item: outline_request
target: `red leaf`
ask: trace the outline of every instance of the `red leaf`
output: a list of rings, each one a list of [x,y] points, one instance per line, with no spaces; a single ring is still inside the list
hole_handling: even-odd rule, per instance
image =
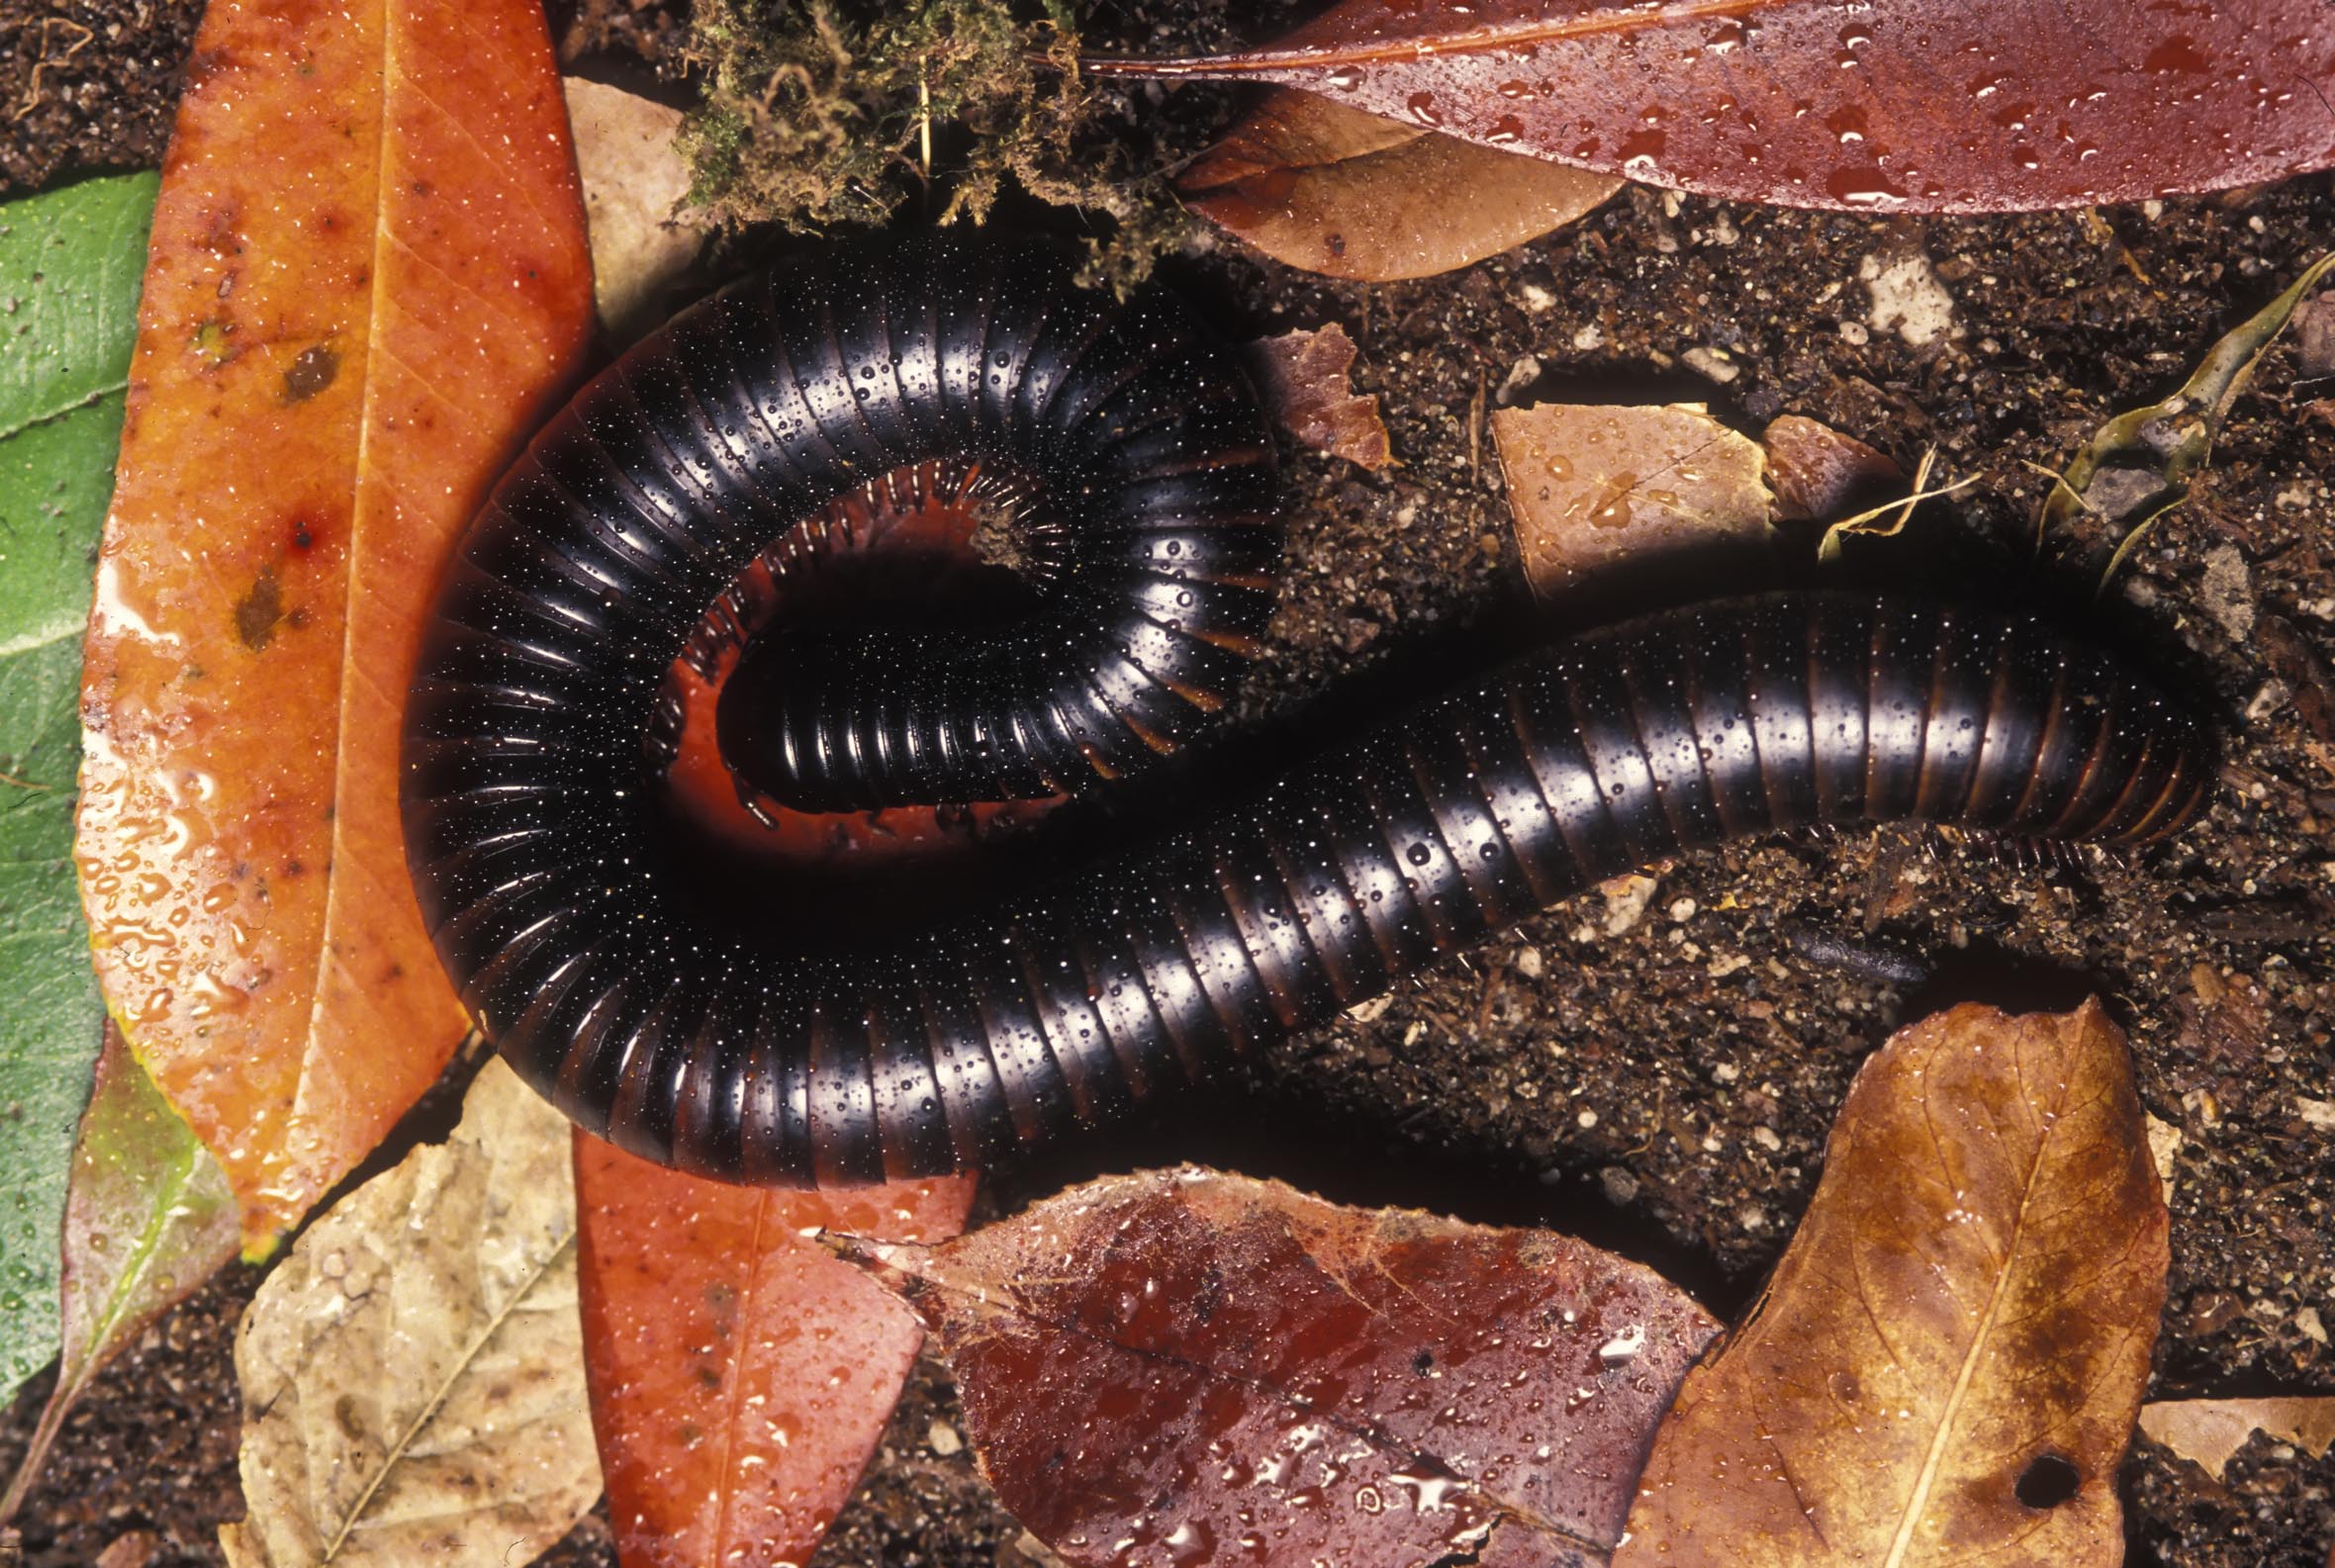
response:
[[[855,1242],[839,1244],[898,1289],[940,1335],[985,1468],[1009,1510],[1075,1564],[1378,1564],[1464,1559],[1481,1565],[1603,1562],[1618,1535],[1656,1422],[1717,1324],[1652,1272],[1550,1232],[1481,1228],[1419,1213],[1343,1209],[1282,1186],[1190,1168],[1105,1179],[1050,1199],[1017,1218],[937,1248]]]
[[[442,1068],[465,1024],[423,932],[406,875],[397,803],[399,718],[420,619],[445,553],[537,412],[578,364],[591,319],[590,279],[564,112],[542,14],[533,0],[415,1],[217,0],[199,32],[153,226],[117,488],[106,528],[83,677],[86,747],[77,851],[99,971],[111,1008],[157,1083],[219,1157],[243,1207],[246,1246],[263,1250],[370,1148]]]
[[[2335,77],[2335,31],[2320,0],[2236,0],[2222,5],[2129,4],[2122,0],[1904,0],[1876,7],[1823,0],[1483,0],[1462,6],[1402,0],[1346,0],[1270,46],[1209,58],[1086,60],[1095,73],[1252,78],[1330,93],[1349,106],[1499,148],[1708,194],[1804,207],[1984,212],[2083,206],[2273,180],[2335,163],[2335,121],[2322,85]]]
[[[580,1133],[574,1145],[581,1223],[580,1283],[591,1401],[619,1554],[626,1568],[728,1568],[729,1564],[805,1562],[855,1484],[884,1430],[924,1335],[913,1315],[865,1276],[805,1238],[821,1226],[913,1241],[942,1241],[960,1230],[975,1187],[970,1177],[830,1193],[753,1190],[708,1182],[645,1162]]]

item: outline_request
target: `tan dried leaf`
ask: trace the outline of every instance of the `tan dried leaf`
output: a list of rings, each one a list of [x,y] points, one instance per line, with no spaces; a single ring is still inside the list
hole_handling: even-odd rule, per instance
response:
[[[1983,1561],[1996,1568],[2116,1561],[2123,1542],[2113,1477],[2139,1406],[2166,1285],[2167,1221],[2123,1040],[2095,1001],[2070,1014],[2014,1017],[1968,1005],[1903,1030],[1861,1069],[1832,1133],[1821,1183],[1765,1295],[1718,1356],[1690,1375],[1655,1443],[1615,1568],[1868,1562],[1896,1567]]]
[[[234,1350],[244,1412],[240,1468],[248,1518],[222,1527],[221,1541],[234,1568],[509,1564],[526,1561],[566,1534],[602,1489],[587,1403],[576,1286],[576,1220],[568,1124],[496,1059],[472,1084],[461,1123],[445,1145],[423,1147],[341,1201],[302,1237],[246,1309]]]
[[[1765,461],[1760,446],[1712,417],[1702,405],[1609,406],[1546,404],[1494,412],[1491,421],[1526,577],[1535,594],[1551,597],[1627,570],[1637,572],[1678,554],[1763,554],[1773,535],[1773,503],[1765,482]]]
[[[1277,422],[1301,443],[1373,471],[1391,462],[1388,437],[1376,395],[1354,395],[1349,374],[1357,350],[1340,323],[1334,322],[1317,330],[1296,330],[1253,342],[1247,360]]]
[[[586,208],[597,316],[612,338],[624,342],[658,323],[664,287],[689,267],[699,253],[706,231],[702,212],[681,207],[691,185],[690,167],[675,143],[683,112],[611,86],[569,76],[563,82]]]
[[[2141,1432],[2183,1458],[2195,1462],[2220,1480],[2230,1459],[2259,1431],[2276,1440],[2293,1443],[2316,1459],[2335,1444],[2335,1395],[2216,1400],[2206,1399],[2153,1402],[2142,1407],[2138,1418]]]
[[[1178,186],[1190,208],[1280,262],[1330,276],[1377,283],[1452,271],[1573,222],[1611,197],[1625,181],[1533,158],[1486,148],[1355,111],[1309,92],[1276,88],[1253,114],[1181,175]]]

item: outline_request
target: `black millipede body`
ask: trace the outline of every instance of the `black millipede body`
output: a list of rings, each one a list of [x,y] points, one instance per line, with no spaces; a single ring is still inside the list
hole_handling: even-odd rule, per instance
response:
[[[832,498],[900,465],[959,450],[1016,467],[1059,523],[1050,606],[991,645],[894,633],[858,654],[798,638],[748,649],[723,697],[723,742],[773,795],[808,807],[1034,793],[1116,774],[1182,737],[1217,702],[1267,609],[1276,555],[1265,427],[1226,352],[1168,300],[1099,304],[1041,251],[927,243],[848,254],[804,280],[732,290],[670,324],[586,389],[508,475],[462,545],[426,639],[407,721],[408,849],[424,917],[465,1001],[511,1063],[579,1123],[647,1157],[741,1182],[830,1184],[950,1171],[1085,1122],[1370,996],[1425,963],[1607,876],[1703,844],[1799,825],[1910,818],[2071,841],[2134,843],[2170,832],[2199,808],[2211,776],[2206,745],[2178,710],[2110,660],[2023,618],[1815,593],[1719,602],[1591,634],[1507,667],[1182,831],[961,921],[816,952],[719,926],[657,853],[652,769],[641,744],[665,673],[700,615],[761,547]]]

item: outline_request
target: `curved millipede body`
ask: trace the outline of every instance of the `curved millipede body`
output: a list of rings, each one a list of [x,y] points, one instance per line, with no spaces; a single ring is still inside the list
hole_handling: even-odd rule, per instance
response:
[[[2172,831],[2199,807],[2211,778],[2207,748],[2181,712],[2111,661],[2027,619],[1841,595],[1784,595],[1704,605],[1589,635],[1504,668],[1172,836],[960,921],[815,952],[718,926],[656,854],[652,769],[640,746],[664,674],[701,613],[759,548],[844,489],[961,441],[1020,468],[1063,520],[1056,600],[1010,656],[893,637],[871,672],[798,642],[757,695],[790,715],[756,731],[772,792],[796,803],[888,801],[919,782],[994,797],[1115,773],[1189,729],[1270,602],[1263,428],[1222,353],[1169,305],[1098,306],[1033,252],[913,246],[889,260],[864,253],[798,285],[733,291],[680,320],[587,389],[505,480],[464,543],[428,633],[407,724],[409,852],[424,916],[462,995],[508,1060],[578,1122],[643,1155],[731,1180],[829,1184],[943,1172],[1084,1122],[1368,997],[1425,963],[1607,876],[1703,844],[1806,824],[1915,818],[2014,835],[2131,844]],[[790,666],[840,683],[831,695],[775,679]]]

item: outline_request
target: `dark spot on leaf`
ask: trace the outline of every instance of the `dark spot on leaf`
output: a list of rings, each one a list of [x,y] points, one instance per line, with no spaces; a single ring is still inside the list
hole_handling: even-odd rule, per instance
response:
[[[1330,233],[1325,240],[1332,255],[1342,257],[1346,250],[1346,242],[1342,233]]]
[[[296,877],[302,875],[305,870],[304,863],[295,859],[287,862],[284,869],[284,875],[288,877]]]
[[[1412,1364],[1415,1372],[1421,1376],[1428,1376],[1434,1369],[1434,1357],[1430,1350],[1423,1348],[1414,1356]]]
[[[304,350],[284,373],[283,400],[286,405],[301,404],[330,386],[336,378],[339,365],[337,351],[327,344],[318,344]]]
[[[251,588],[235,606],[234,615],[236,633],[243,645],[254,651],[264,649],[272,639],[283,612],[281,589],[274,567],[261,568]]]
[[[316,536],[311,523],[305,518],[294,519],[292,526],[292,544],[295,549],[304,552],[313,548]]]
[[[2047,1510],[2073,1499],[2081,1488],[2082,1478],[2074,1464],[2064,1456],[2053,1452],[2045,1452],[2031,1461],[2018,1477],[2014,1489],[2019,1502],[2030,1509]]]

